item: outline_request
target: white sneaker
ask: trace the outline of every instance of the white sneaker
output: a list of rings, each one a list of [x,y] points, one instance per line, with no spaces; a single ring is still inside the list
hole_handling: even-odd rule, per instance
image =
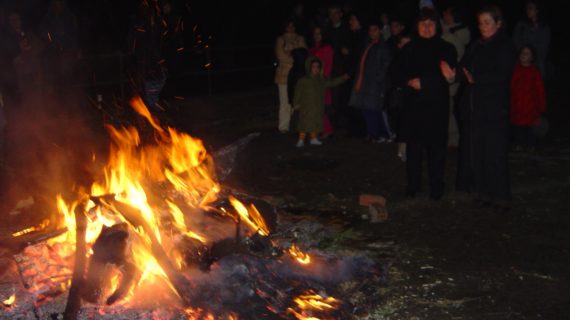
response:
[[[310,144],[313,145],[322,145],[323,143],[319,140],[317,138],[313,138],[310,140]]]
[[[302,140],[298,140],[296,144],[296,148],[297,147],[299,148],[304,147],[304,141]]]

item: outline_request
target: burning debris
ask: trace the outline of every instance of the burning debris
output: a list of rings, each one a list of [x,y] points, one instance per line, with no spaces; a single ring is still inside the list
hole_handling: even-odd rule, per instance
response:
[[[219,184],[215,165],[200,141],[172,128],[164,128],[148,111],[140,99],[133,99],[132,104],[134,109],[154,127],[154,142],[143,142],[136,129],[107,127],[113,142],[109,161],[101,177],[87,190],[78,191],[76,199],[57,198],[57,205],[62,218],[57,222],[46,220],[35,226],[13,233],[8,242],[13,250],[22,282],[33,307],[35,318],[47,318],[41,306],[51,300],[56,300],[68,292],[66,309],[56,311],[67,319],[86,318],[104,318],[137,309],[164,310],[165,314],[151,316],[160,319],[179,318],[181,314],[188,319],[339,319],[351,311],[350,305],[327,294],[342,282],[354,277],[367,277],[377,271],[372,260],[362,257],[327,257],[306,252],[299,245],[280,239],[277,233],[277,214],[272,206],[263,201],[223,189]],[[232,147],[223,149],[221,155],[233,161],[231,155],[255,136],[250,135]],[[24,300],[19,304],[15,293],[3,300],[3,307],[18,315],[13,305],[25,305]]]

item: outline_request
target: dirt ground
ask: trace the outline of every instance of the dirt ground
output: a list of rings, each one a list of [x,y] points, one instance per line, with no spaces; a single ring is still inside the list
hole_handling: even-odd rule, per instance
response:
[[[569,91],[563,85],[552,89],[552,95],[558,98],[550,103],[551,132],[535,153],[510,153],[510,166],[513,193],[512,210],[500,213],[476,207],[470,195],[453,192],[457,150],[449,149],[446,166],[446,193],[441,201],[430,201],[426,193],[427,179],[424,174],[424,192],[413,199],[405,198],[405,163],[396,157],[396,144],[372,144],[339,134],[325,141],[323,146],[295,148],[295,134],[279,134],[276,129],[277,96],[275,88],[269,88],[238,93],[171,101],[169,111],[162,115],[166,122],[203,140],[209,150],[214,151],[250,133],[260,132],[238,156],[233,171],[223,185],[263,198],[275,206],[281,215],[299,219],[312,219],[332,228],[318,243],[320,249],[332,248],[340,252],[364,252],[384,262],[389,269],[386,284],[372,289],[379,300],[362,318],[379,319],[568,319],[570,312],[570,218],[568,214],[570,183],[570,134],[566,124],[570,112],[564,106]],[[386,196],[389,220],[374,224],[367,219],[367,208],[358,205],[358,196],[364,193]],[[3,216],[2,231],[8,230],[9,217]]]
[[[275,130],[276,102],[274,88],[203,99],[188,99],[177,104],[175,125],[202,138],[210,149],[214,150],[252,132],[261,132],[237,158],[236,167],[224,184],[270,200],[282,214],[310,217],[324,224],[341,224],[323,246],[335,245],[349,251],[366,251],[389,264],[388,283],[376,291],[381,300],[377,309],[368,311],[368,319],[567,319],[570,312],[570,219],[568,213],[570,182],[570,139],[564,122],[557,122],[567,113],[562,104],[551,103],[551,133],[536,153],[510,153],[510,165],[513,193],[512,209],[504,214],[476,207],[470,195],[454,192],[457,150],[449,149],[446,166],[446,194],[441,201],[430,201],[425,191],[428,182],[424,172],[424,193],[413,199],[404,198],[405,164],[397,157],[395,144],[372,144],[338,135],[326,141],[323,146],[296,148],[294,134],[282,135]],[[386,196],[389,221],[373,224],[363,217],[368,208],[358,206],[358,197],[362,192]],[[562,90],[554,93],[562,99],[567,93]]]

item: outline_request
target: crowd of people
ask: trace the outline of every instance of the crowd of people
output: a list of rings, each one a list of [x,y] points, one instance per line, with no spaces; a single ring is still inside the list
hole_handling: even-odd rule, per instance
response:
[[[430,199],[439,200],[444,194],[444,171],[448,147],[458,147],[458,166],[456,190],[474,193],[477,206],[492,208],[499,211],[508,210],[511,195],[508,165],[509,149],[534,151],[540,126],[545,123],[546,99],[543,79],[550,77],[548,58],[550,31],[537,1],[531,0],[525,3],[526,18],[517,24],[512,35],[507,32],[503,15],[498,6],[488,5],[473,14],[478,26],[471,29],[459,7],[436,8],[432,1],[420,1],[415,21],[409,23],[396,15],[378,14],[376,18],[364,16],[354,11],[345,12],[340,5],[329,6],[327,19],[301,19],[302,6],[298,6],[275,43],[275,51],[278,64],[275,81],[279,89],[279,131],[285,133],[295,129],[298,133],[297,147],[304,147],[305,135],[310,133],[310,145],[321,145],[324,138],[340,131],[354,137],[364,137],[371,143],[398,143],[398,155],[406,162],[407,180],[406,196],[415,197],[420,190],[423,158],[427,160]]]

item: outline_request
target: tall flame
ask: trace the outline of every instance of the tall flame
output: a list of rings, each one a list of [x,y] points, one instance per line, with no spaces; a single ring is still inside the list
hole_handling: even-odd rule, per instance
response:
[[[116,209],[119,203],[136,209],[138,219],[142,220],[145,227],[132,226],[129,236],[134,263],[143,272],[137,285],[142,286],[160,281],[164,282],[176,293],[172,284],[152,253],[153,238],[176,264],[180,269],[180,255],[173,250],[176,237],[190,237],[206,244],[209,240],[200,230],[193,230],[191,226],[193,216],[181,208],[202,208],[207,207],[216,200],[221,189],[216,180],[213,161],[206,151],[201,141],[171,128],[164,129],[146,107],[140,98],[134,98],[131,102],[132,108],[151,123],[155,134],[152,143],[146,142],[135,128],[118,128],[108,125],[107,128],[112,142],[108,162],[104,169],[102,177],[92,185],[89,193],[80,196],[87,205],[88,226],[86,234],[86,241],[89,246],[93,245],[104,226],[108,227],[118,223],[133,223],[121,211]],[[68,229],[67,233],[52,241],[69,243],[66,256],[70,256],[74,249],[75,239],[75,224],[74,213],[80,201],[68,203],[59,195],[57,201],[58,210],[63,217],[61,221]],[[263,235],[269,235],[269,230],[258,210],[253,205],[247,206],[233,197],[229,200],[242,221],[253,231]]]

